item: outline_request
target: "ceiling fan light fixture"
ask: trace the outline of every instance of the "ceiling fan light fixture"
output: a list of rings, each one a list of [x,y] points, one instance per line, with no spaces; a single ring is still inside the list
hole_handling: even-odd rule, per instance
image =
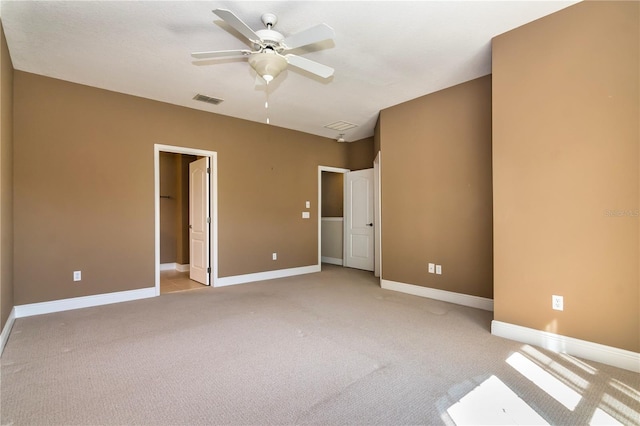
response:
[[[266,29],[254,31],[250,27],[231,11],[226,9],[216,9],[212,11],[238,33],[242,34],[253,50],[242,49],[195,52],[191,56],[197,59],[207,59],[237,57],[248,57],[248,62],[261,78],[268,83],[273,80],[290,65],[296,69],[302,70],[325,79],[332,77],[335,69],[309,59],[290,53],[290,51],[334,38],[336,32],[328,25],[323,23],[299,32],[285,36],[281,33],[273,29],[278,19],[274,13],[264,13],[261,18]]]
[[[272,53],[262,52],[251,55],[248,60],[253,69],[268,83],[274,79],[287,67],[288,63],[284,57],[274,52]]]

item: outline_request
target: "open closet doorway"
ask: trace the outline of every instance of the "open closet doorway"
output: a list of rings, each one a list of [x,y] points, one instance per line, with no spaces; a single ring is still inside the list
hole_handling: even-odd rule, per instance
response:
[[[155,277],[156,295],[214,285],[217,279],[217,165],[215,152],[156,144],[154,160],[155,182]]]
[[[375,232],[379,230],[379,213],[376,208],[376,203],[378,188],[379,161],[377,158],[374,168],[352,171],[346,169],[318,166],[318,203],[319,207],[318,228],[318,263],[332,264],[370,271],[379,277],[379,249],[375,249],[378,238]]]
[[[319,203],[319,265],[323,263],[344,266],[344,175],[350,171],[346,169],[319,166]]]

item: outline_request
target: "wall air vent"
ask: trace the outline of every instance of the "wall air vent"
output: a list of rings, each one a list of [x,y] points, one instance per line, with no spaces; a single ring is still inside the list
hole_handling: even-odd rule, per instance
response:
[[[332,123],[324,126],[324,127],[329,129],[334,130],[341,132],[352,129],[359,126],[355,124],[344,121],[339,121]]]
[[[210,104],[217,105],[224,101],[222,100],[224,99],[215,98],[200,94],[197,94],[193,99],[198,101],[205,102]]]

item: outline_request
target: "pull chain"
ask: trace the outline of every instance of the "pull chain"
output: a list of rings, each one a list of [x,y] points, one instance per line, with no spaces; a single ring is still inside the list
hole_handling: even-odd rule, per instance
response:
[[[265,90],[266,96],[265,106],[266,114],[266,124],[270,124],[269,113],[269,109],[268,111],[269,105],[269,83],[270,82],[266,81],[266,92]]]

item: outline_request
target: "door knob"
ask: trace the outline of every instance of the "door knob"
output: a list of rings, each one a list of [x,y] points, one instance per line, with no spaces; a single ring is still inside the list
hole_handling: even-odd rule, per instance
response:
[[[373,227],[373,223],[370,223],[365,226],[368,226]]]

